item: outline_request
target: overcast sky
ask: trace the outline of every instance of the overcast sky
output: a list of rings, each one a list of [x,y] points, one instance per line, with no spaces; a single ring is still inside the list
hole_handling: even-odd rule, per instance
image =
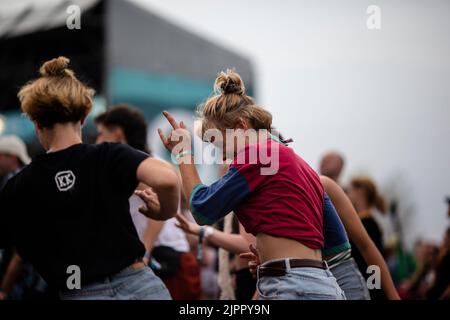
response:
[[[294,149],[317,169],[321,154],[328,149],[337,149],[345,154],[347,161],[344,182],[353,174],[362,172],[373,176],[386,193],[400,197],[402,214],[410,214],[412,223],[404,227],[412,240],[412,235],[439,240],[447,224],[444,196],[450,192],[450,1],[440,1],[367,1],[361,0],[319,1],[282,0],[272,1],[241,0],[213,1],[209,0],[132,0],[147,6],[175,23],[251,58],[255,64],[258,102],[273,112],[275,125],[287,136],[294,138]],[[381,30],[369,30],[366,25],[367,16],[366,9],[373,3],[381,8]]]

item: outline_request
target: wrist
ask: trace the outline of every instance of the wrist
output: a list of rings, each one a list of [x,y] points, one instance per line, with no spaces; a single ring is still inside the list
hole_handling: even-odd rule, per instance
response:
[[[188,156],[191,157],[193,156],[192,150],[184,150],[175,155],[175,159],[179,162],[183,160],[182,159]]]
[[[214,228],[210,226],[203,227],[205,228],[204,234],[204,238],[207,239],[212,236],[215,230]]]
[[[145,258],[149,260],[150,260],[151,256],[151,251],[146,251],[143,258]]]

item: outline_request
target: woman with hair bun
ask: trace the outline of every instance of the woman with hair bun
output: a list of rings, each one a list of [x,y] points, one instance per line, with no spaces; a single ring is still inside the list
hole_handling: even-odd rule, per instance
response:
[[[171,299],[164,285],[142,261],[145,251],[134,226],[129,211],[129,199],[140,181],[145,184],[158,194],[159,202],[157,206],[147,190],[135,192],[147,205],[140,208],[140,213],[157,220],[165,220],[174,216],[178,206],[180,190],[177,174],[169,164],[123,144],[105,143],[98,145],[83,144],[81,137],[82,126],[93,105],[92,97],[93,91],[78,80],[73,72],[68,67],[69,59],[60,57],[44,63],[40,70],[41,76],[22,87],[18,94],[22,110],[34,124],[37,137],[47,153],[38,156],[18,174],[8,182],[0,195],[2,206],[0,214],[0,246],[15,246],[20,257],[30,262],[53,290],[58,292],[61,299]]]
[[[227,173],[217,181],[209,186],[202,184],[195,167],[191,147],[191,136],[182,122],[178,123],[168,112],[163,112],[173,129],[167,138],[160,129],[159,134],[166,148],[173,153],[179,164],[185,194],[190,200],[191,211],[198,223],[202,225],[215,223],[233,210],[246,231],[254,235],[262,264],[258,268],[257,288],[260,299],[296,299],[301,300],[314,299],[344,300],[345,296],[323,260],[321,250],[324,244],[323,225],[324,190],[319,177],[310,166],[279,139],[271,134],[272,115],[262,107],[256,106],[253,100],[245,94],[245,88],[242,80],[236,72],[228,70],[219,74],[215,82],[216,95],[208,99],[199,111],[202,126],[201,134],[203,139],[222,149],[222,159],[232,162]],[[211,135],[209,130],[213,130],[215,134]],[[199,235],[201,239],[208,235]]]

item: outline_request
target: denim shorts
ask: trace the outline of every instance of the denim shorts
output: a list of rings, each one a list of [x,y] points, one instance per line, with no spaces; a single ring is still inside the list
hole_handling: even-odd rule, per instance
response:
[[[336,280],[330,271],[318,268],[303,267],[301,268],[291,268],[286,262],[286,275],[277,277],[273,276],[258,277],[257,284],[257,289],[260,300],[346,300],[345,295],[337,283]],[[262,267],[272,261],[269,261],[259,266]]]
[[[129,267],[112,276],[107,277],[102,281],[90,284],[83,287],[79,290],[74,289],[69,291],[61,292],[59,297],[63,300],[171,300],[171,297],[165,285],[153,272],[149,267],[144,267],[137,269]]]
[[[347,300],[370,300],[370,295],[365,280],[361,274],[353,258],[351,258],[329,268],[336,279],[338,284],[345,293]]]

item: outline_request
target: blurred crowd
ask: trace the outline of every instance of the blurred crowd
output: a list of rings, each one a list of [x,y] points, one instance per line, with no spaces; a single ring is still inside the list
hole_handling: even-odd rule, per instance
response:
[[[447,228],[440,243],[417,239],[411,252],[406,249],[399,235],[399,230],[395,230],[395,226],[392,209],[388,209],[384,197],[380,194],[374,181],[367,177],[353,177],[348,186],[344,186],[357,212],[370,236],[384,257],[389,267],[393,280],[401,298],[411,300],[423,300],[450,299],[450,227]],[[344,158],[339,152],[329,152],[322,157],[320,168],[320,172],[338,182],[344,167]],[[366,274],[366,266],[357,251],[355,257],[362,274]],[[448,206],[447,215],[450,219],[450,196],[445,199]]]
[[[218,237],[212,238],[199,245],[199,231],[189,211],[188,202],[183,198],[179,216],[165,221],[158,221],[150,219],[139,213],[138,207],[142,204],[138,196],[132,196],[130,200],[130,211],[138,234],[146,249],[146,262],[164,282],[174,299],[229,299],[248,300],[254,296],[255,280],[248,270],[247,263],[238,257],[230,241]],[[450,227],[444,234],[440,243],[434,243],[418,239],[412,252],[408,252],[399,237],[384,237],[387,232],[392,233],[390,220],[392,215],[374,180],[368,177],[360,176],[353,177],[348,184],[341,184],[341,174],[345,165],[344,157],[338,152],[332,151],[323,155],[320,164],[319,173],[333,180],[344,188],[371,239],[382,254],[389,268],[397,289],[402,299],[450,299]],[[108,142],[126,143],[134,148],[152,154],[147,142],[147,124],[143,115],[138,109],[125,105],[118,105],[110,108],[95,119],[98,133],[97,143]],[[39,274],[16,254],[13,247],[0,252],[0,299],[50,299],[54,297]],[[0,190],[7,181],[31,161],[24,143],[18,136],[0,136]],[[214,225],[215,230],[229,234],[244,234],[235,216],[231,216]],[[367,265],[358,249],[352,245],[352,254],[363,277],[368,277]],[[371,290],[371,299],[383,299],[383,290]],[[214,231],[206,229],[205,239]],[[450,218],[450,197],[447,201]]]

